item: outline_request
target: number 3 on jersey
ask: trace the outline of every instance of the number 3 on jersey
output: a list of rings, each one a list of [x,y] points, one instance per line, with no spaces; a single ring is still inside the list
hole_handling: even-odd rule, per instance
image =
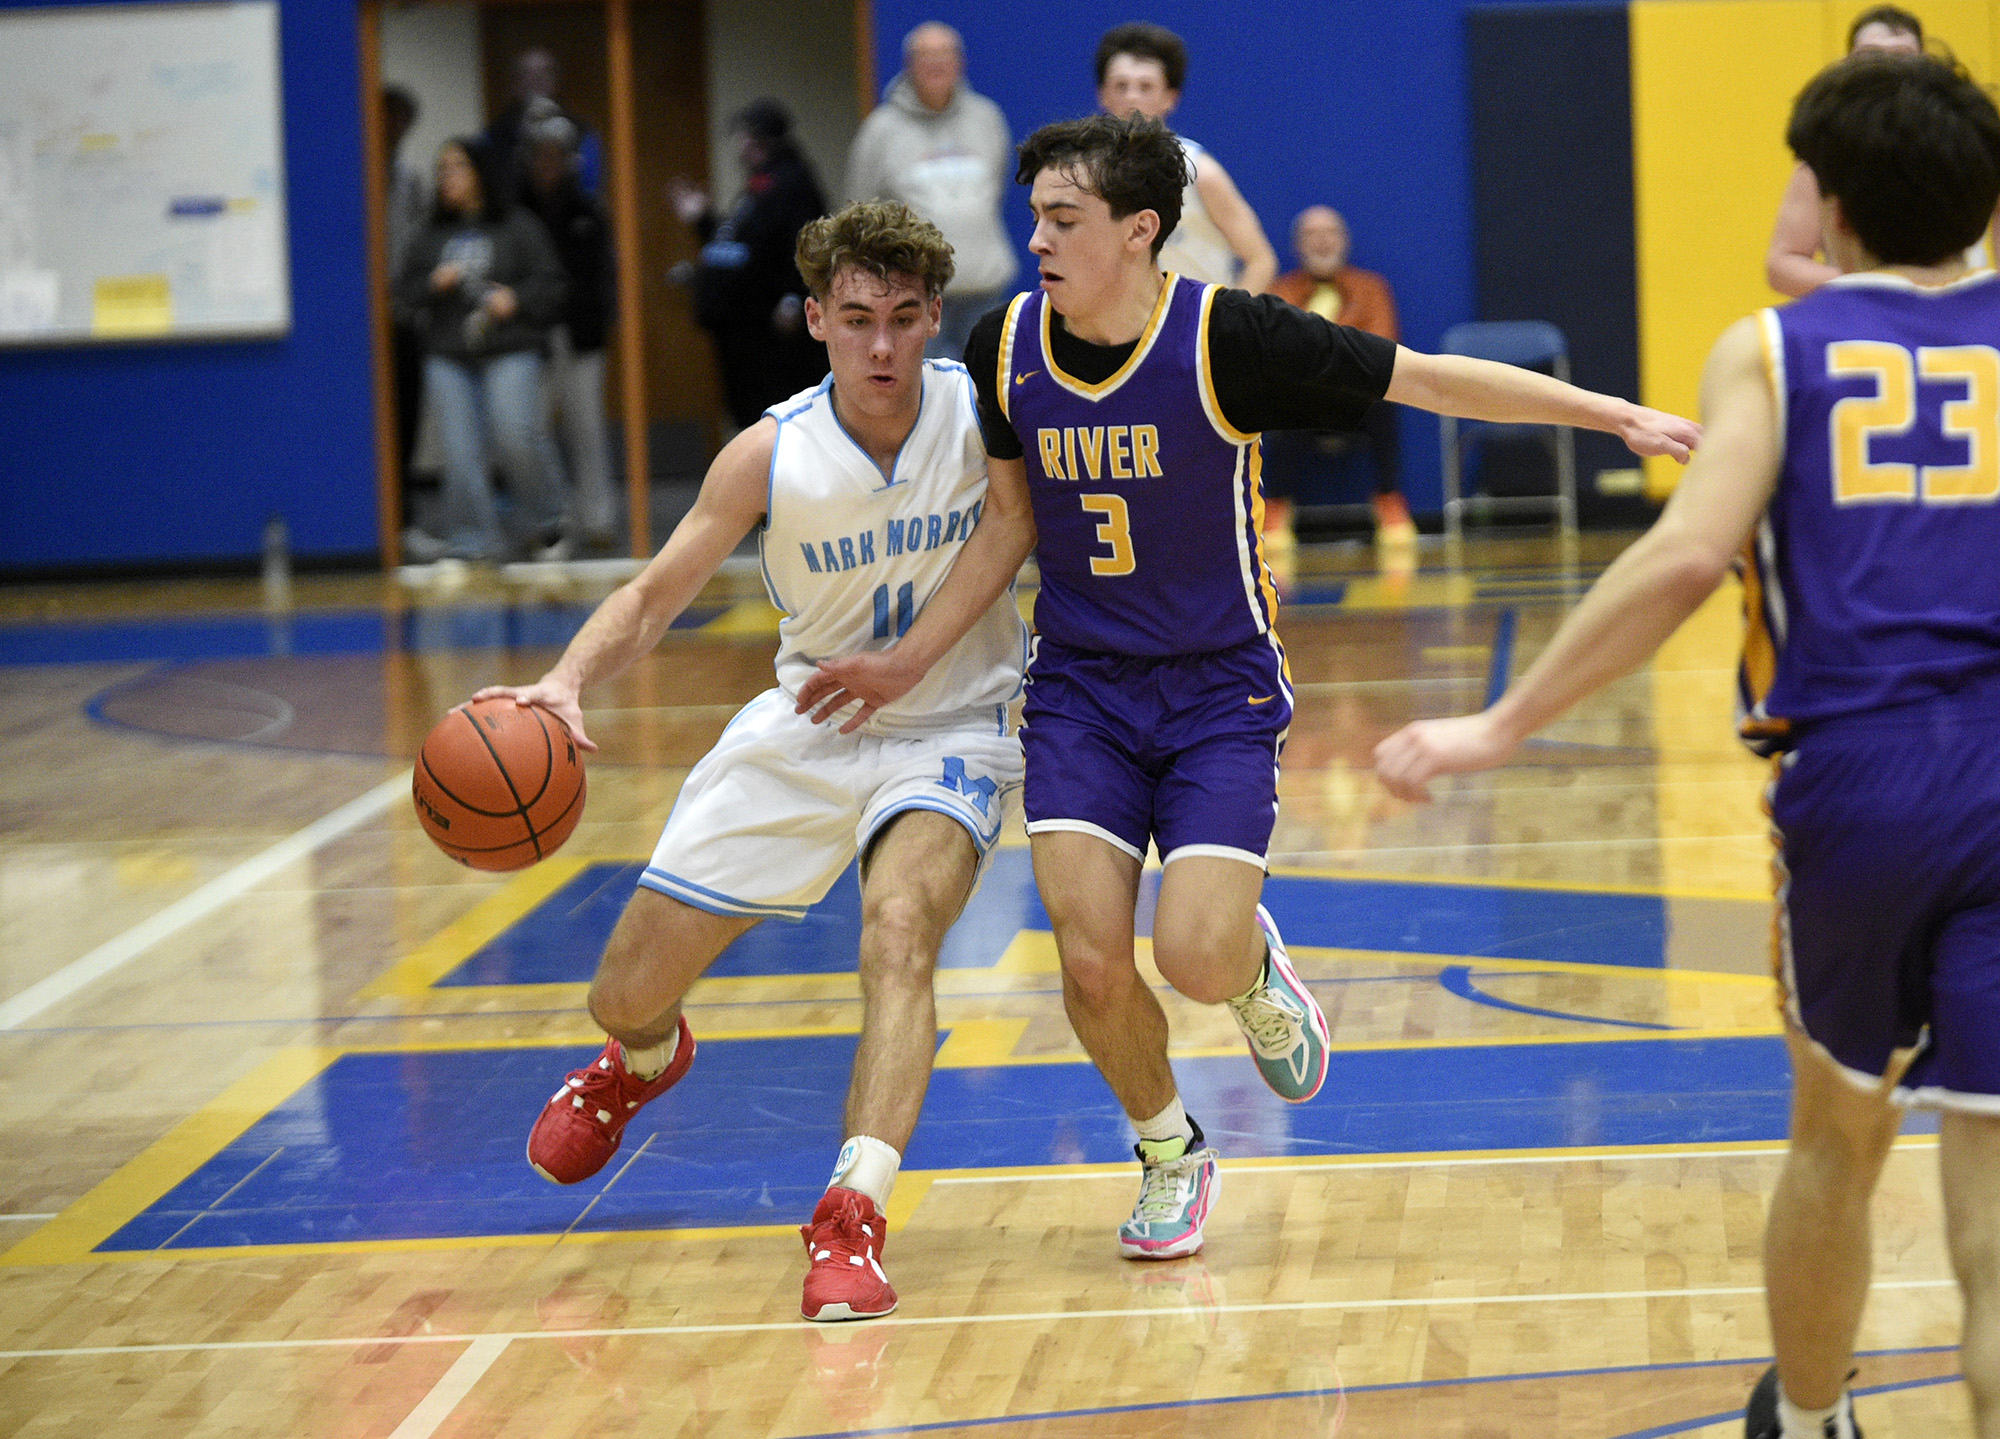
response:
[[[1126,500],[1117,494],[1102,493],[1080,495],[1083,511],[1103,516],[1096,528],[1097,539],[1110,547],[1110,556],[1093,555],[1090,559],[1091,573],[1102,576],[1120,576],[1134,573],[1136,563],[1131,539],[1129,512]]]
[[[1826,361],[1829,378],[1868,378],[1874,383],[1874,394],[1842,397],[1832,407],[1830,433],[1834,497],[1838,505],[1920,502],[1932,506],[2000,501],[2000,350],[1982,345],[1919,348],[1914,355],[1900,344],[1875,341],[1842,341],[1827,346]],[[1870,460],[1870,440],[1910,434],[1918,422],[1917,377],[1925,381],[1963,385],[1964,396],[1943,401],[1939,428],[1944,437],[1966,443],[1966,464],[1921,466]]]

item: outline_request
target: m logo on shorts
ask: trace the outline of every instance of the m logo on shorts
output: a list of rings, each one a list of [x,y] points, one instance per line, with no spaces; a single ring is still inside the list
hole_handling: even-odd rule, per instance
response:
[[[954,756],[944,759],[943,776],[937,783],[941,786],[960,794],[971,800],[983,817],[989,813],[989,801],[998,793],[998,785],[989,777],[968,778],[963,758]]]

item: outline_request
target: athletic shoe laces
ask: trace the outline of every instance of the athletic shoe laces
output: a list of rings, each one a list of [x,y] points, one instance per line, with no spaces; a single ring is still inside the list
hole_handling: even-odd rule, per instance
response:
[[[586,1068],[573,1071],[566,1077],[564,1089],[553,1098],[558,1102],[568,1097],[573,1108],[601,1124],[609,1124],[620,1107],[635,1108],[638,1101],[625,1099],[624,1089],[607,1053]]]
[[[1206,1162],[1216,1157],[1216,1150],[1204,1149],[1184,1154],[1181,1158],[1143,1166],[1141,1192],[1132,1217],[1140,1224],[1162,1223],[1179,1218],[1186,1205],[1199,1171]]]
[[[875,1222],[852,1210],[843,1209],[814,1225],[804,1226],[809,1254],[814,1263],[843,1261],[850,1266],[871,1268],[878,1277],[886,1278],[874,1253],[880,1247],[875,1235]]]
[[[1297,1042],[1298,1030],[1304,1019],[1304,1010],[1267,982],[1250,996],[1229,1002],[1231,1010],[1241,1027],[1261,1051],[1288,1052]]]

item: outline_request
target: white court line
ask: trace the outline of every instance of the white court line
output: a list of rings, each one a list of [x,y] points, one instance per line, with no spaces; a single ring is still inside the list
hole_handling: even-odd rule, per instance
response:
[[[868,1321],[869,1327],[920,1327],[1024,1323],[1050,1324],[1083,1320],[1157,1319],[1176,1314],[1243,1314],[1378,1310],[1489,1305],[1517,1305],[1763,1296],[1763,1286],[1746,1286],[1536,1294],[1502,1294],[1229,1304],[1191,1304],[1160,1307],[924,1316],[897,1315]],[[0,1360],[66,1357],[100,1357],[129,1354],[250,1351],[468,1342],[478,1340],[505,1345],[517,1341],[731,1335],[824,1330],[824,1324],[803,1320],[776,1322],[519,1331],[480,1336],[468,1334],[417,1334],[388,1338],[378,1335],[338,1338],[195,1342],[0,1351]],[[1871,1286],[1875,1290],[1956,1289],[1955,1278],[1926,1280],[1879,1281]]]
[[[1367,1161],[1324,1160],[1284,1164],[1263,1164],[1252,1161],[1220,1161],[1220,1169],[1249,1178],[1264,1173],[1309,1172],[1335,1173],[1353,1170],[1408,1169],[1549,1164],[1610,1163],[1692,1159],[1766,1158],[1783,1156],[1788,1146],[1780,1142],[1767,1146],[1736,1149],[1563,1154]],[[1090,1171],[1011,1173],[940,1176],[929,1181],[934,1186],[1115,1179],[1130,1182],[1129,1164]],[[1936,1139],[1916,1138],[1896,1143],[1895,1150],[1936,1150]]]
[[[511,1342],[508,1337],[492,1336],[474,1339],[464,1354],[457,1359],[425,1397],[392,1433],[389,1439],[429,1439]]]
[[[347,804],[244,861],[116,937],[88,952],[0,1005],[0,1031],[17,1028],[92,983],[117,970],[154,945],[203,918],[325,844],[366,823],[409,792],[411,781],[408,773],[383,782]]]
[[[59,1216],[55,1212],[48,1213],[24,1213],[0,1214],[0,1222],[41,1222],[51,1220]]]

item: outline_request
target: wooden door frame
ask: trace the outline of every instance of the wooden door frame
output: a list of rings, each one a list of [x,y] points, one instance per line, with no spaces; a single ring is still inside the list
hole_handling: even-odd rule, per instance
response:
[[[616,285],[626,479],[632,557],[650,556],[650,444],[642,299],[643,269],[640,248],[630,14],[633,0],[555,0],[601,6],[605,14],[609,124],[607,147],[611,184],[611,215],[618,280]],[[381,13],[385,0],[360,0],[358,16],[367,256],[369,282],[378,508],[378,541],[385,571],[401,564],[402,500],[386,237],[387,164],[383,152]],[[545,0],[472,0],[481,6],[549,2]]]

